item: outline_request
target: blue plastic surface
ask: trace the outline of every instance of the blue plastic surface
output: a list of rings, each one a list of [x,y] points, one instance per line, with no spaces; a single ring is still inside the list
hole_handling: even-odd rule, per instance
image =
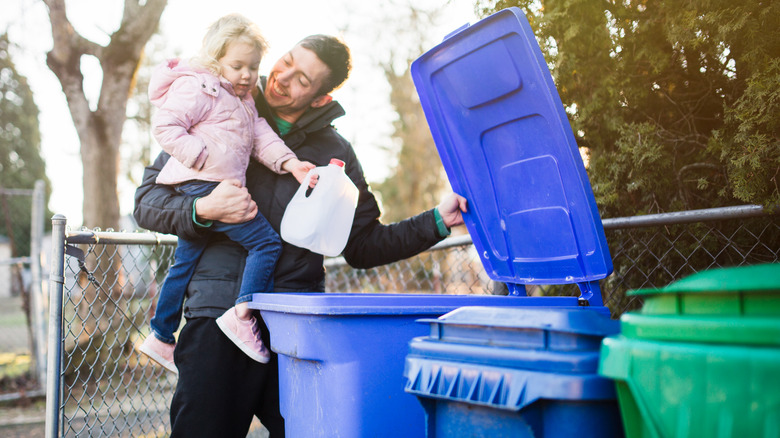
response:
[[[423,437],[425,428],[425,414],[415,396],[404,391],[404,361],[409,340],[426,334],[428,327],[415,321],[424,318],[434,318],[463,306],[517,306],[553,306],[579,310],[577,297],[533,297],[388,294],[254,294],[250,307],[259,309],[271,335],[271,349],[279,354],[280,405],[288,437]]]
[[[597,281],[609,275],[613,268],[601,221],[585,169],[563,106],[530,26],[519,8],[509,8],[453,33],[444,41],[412,62],[411,71],[433,137],[453,189],[468,199],[469,210],[464,219],[487,272],[492,279],[507,283],[514,294],[524,294],[523,284],[551,284],[578,283],[583,297],[593,305],[602,305]]]
[[[459,437],[467,430],[475,436],[532,436],[533,430],[564,430],[546,422],[583,426],[611,437],[607,424],[615,404],[613,387],[591,372],[597,364],[597,340],[609,324],[591,319],[591,314],[608,318],[609,313],[602,303],[597,281],[612,272],[612,265],[589,182],[561,104],[530,28],[518,9],[510,9],[452,33],[448,39],[413,63],[412,71],[426,116],[453,188],[468,199],[470,208],[464,219],[490,278],[507,283],[513,295],[524,294],[523,284],[578,283],[582,297],[521,297],[384,294],[255,294],[250,306],[259,310],[271,333],[271,349],[279,354],[280,401],[288,437],[423,437],[426,415],[415,395],[404,392],[404,360],[411,339],[425,335],[427,328],[416,320],[437,317],[462,306],[543,308],[533,327],[517,328],[518,321],[502,321],[498,315],[488,315],[480,326],[472,313],[470,325],[459,324],[456,313],[450,321],[435,324],[443,338],[427,344],[429,357],[410,358],[421,365],[412,379],[421,391],[436,387],[434,369],[452,361],[464,365],[460,378],[465,392],[448,387],[448,396],[459,394],[479,403],[472,405],[449,399],[422,404],[459,415],[441,415],[435,422]],[[511,409],[500,398],[511,394]],[[469,425],[457,425],[467,417]],[[536,349],[540,342],[550,348]]]
[[[417,395],[425,409],[427,437],[471,436],[510,437],[618,437],[623,435],[622,425],[613,382],[598,375],[599,352],[602,338],[619,332],[619,321],[609,319],[609,314],[597,308],[514,308],[464,307],[439,318],[425,320],[431,324],[431,336],[415,338],[410,344],[404,373],[407,378],[406,391]]]

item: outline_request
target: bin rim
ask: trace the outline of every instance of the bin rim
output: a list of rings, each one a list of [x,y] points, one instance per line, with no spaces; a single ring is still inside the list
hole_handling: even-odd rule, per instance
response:
[[[491,305],[500,306],[545,306],[578,307],[578,297],[534,297],[491,295],[447,295],[392,293],[352,293],[288,292],[283,293],[255,293],[249,306],[262,312],[273,312],[324,316],[413,315],[427,316],[444,314],[460,307],[471,305],[487,306]]]
[[[720,268],[716,268],[696,273],[661,288],[651,288],[628,291],[627,295],[637,296],[644,295],[686,293],[723,293],[746,292],[780,292],[780,263],[769,263],[757,265]]]
[[[639,339],[659,341],[754,346],[762,346],[775,347],[780,346],[780,323],[776,317],[767,316],[747,318],[733,315],[697,315],[655,314],[649,315],[633,312],[628,312],[621,317],[621,336],[630,339]]]
[[[620,333],[620,321],[610,319],[609,309],[602,306],[570,308],[562,307],[500,307],[478,306],[463,306],[437,318],[428,318],[417,320],[418,322],[440,325],[451,325],[481,327],[490,327],[512,329],[534,329],[587,335],[605,336]]]

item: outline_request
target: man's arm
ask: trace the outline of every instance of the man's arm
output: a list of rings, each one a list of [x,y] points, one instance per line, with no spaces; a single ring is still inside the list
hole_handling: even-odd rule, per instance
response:
[[[414,256],[436,244],[449,234],[449,228],[464,223],[460,212],[466,210],[466,199],[454,193],[447,195],[437,207],[402,221],[390,224],[383,224],[378,220],[381,214],[377,201],[364,178],[362,167],[356,157],[348,157],[347,172],[360,191],[358,203],[349,240],[343,252],[344,259],[354,268],[366,269],[398,261]]]
[[[171,186],[154,183],[158,174],[170,156],[163,151],[151,166],[146,166],[142,183],[136,191],[135,196],[134,218],[140,227],[150,230],[168,234],[175,234],[183,238],[196,239],[202,236],[210,222],[216,220],[226,223],[242,223],[254,218],[257,213],[257,207],[246,189],[236,180],[227,180],[220,183],[207,197],[197,198],[179,193]]]
[[[460,212],[466,212],[466,199],[454,193],[446,196],[437,207],[410,218],[391,224],[382,224],[377,217],[364,226],[359,232],[352,235],[343,253],[346,261],[353,267],[360,269],[367,269],[412,257],[428,249],[448,235],[450,227],[464,223]]]
[[[228,179],[223,181],[207,196],[197,199],[194,204],[196,218],[198,222],[204,222],[219,221],[223,223],[234,224],[246,222],[254,218],[258,211],[257,205],[252,199],[246,187],[242,186],[239,180],[232,179]]]
[[[175,234],[183,238],[195,239],[201,236],[202,231],[192,220],[192,206],[195,198],[177,193],[172,186],[156,184],[157,175],[171,156],[162,151],[153,163],[145,168],[142,183],[137,189],[135,195],[135,203],[133,215],[138,225],[142,228],[168,234]]]
[[[135,198],[134,219],[143,228],[169,234],[175,234],[183,238],[195,239],[200,237],[211,221],[218,220],[225,223],[240,223],[252,219],[257,213],[257,207],[245,187],[235,180],[226,180],[219,184],[209,196],[197,198],[179,193],[170,186],[155,183],[156,177],[170,156],[163,151],[151,166],[145,169],[142,183],[136,191]]]

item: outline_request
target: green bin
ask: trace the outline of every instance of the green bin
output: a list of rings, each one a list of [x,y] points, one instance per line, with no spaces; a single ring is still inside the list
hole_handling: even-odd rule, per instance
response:
[[[616,381],[617,394],[627,438],[672,437],[780,437],[780,263],[755,266],[715,269],[692,275],[660,289],[648,289],[629,292],[644,297],[645,303],[641,311],[625,313],[621,319],[621,334],[603,339],[598,373]]]

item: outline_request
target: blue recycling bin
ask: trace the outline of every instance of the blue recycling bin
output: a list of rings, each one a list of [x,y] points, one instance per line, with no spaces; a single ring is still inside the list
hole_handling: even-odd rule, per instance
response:
[[[613,382],[598,375],[599,351],[602,338],[619,332],[619,322],[611,319],[603,307],[560,308],[548,307],[501,308],[489,307],[463,307],[436,319],[423,320],[430,323],[430,336],[416,338],[410,342],[405,369],[406,391],[418,397],[426,411],[426,434],[427,438],[460,437],[521,438],[562,437],[603,438],[623,436],[621,419]]]
[[[423,318],[435,318],[461,307],[542,307],[607,314],[597,282],[612,273],[612,264],[590,184],[559,99],[528,24],[517,8],[500,12],[454,34],[412,63],[412,74],[438,150],[454,190],[468,198],[469,210],[463,218],[489,277],[508,285],[509,297],[384,294],[255,294],[250,306],[259,310],[270,332],[272,350],[279,354],[280,403],[288,437],[424,437],[426,416],[415,395],[405,392],[404,366],[409,340],[425,335],[426,327],[414,321]],[[565,284],[578,284],[580,297],[526,297],[525,285]]]
[[[280,406],[285,421],[286,435],[293,437],[406,437],[424,437],[425,414],[416,397],[404,391],[404,360],[409,340],[427,333],[427,327],[415,321],[422,318],[435,318],[463,306],[518,306],[518,297],[479,295],[349,294],[271,294],[255,294],[251,307],[259,308],[271,335],[271,347],[279,356]],[[522,297],[524,306],[553,306],[578,309],[578,297]]]

